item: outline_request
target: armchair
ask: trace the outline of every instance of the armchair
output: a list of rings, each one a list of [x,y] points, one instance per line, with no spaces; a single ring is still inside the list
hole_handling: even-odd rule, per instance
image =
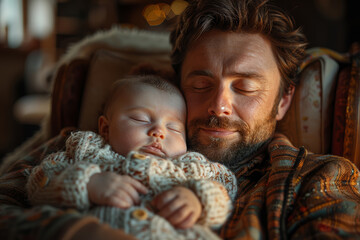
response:
[[[58,133],[65,127],[76,127],[83,130],[96,130],[98,116],[112,82],[129,73],[130,69],[140,63],[147,62],[162,68],[170,68],[170,55],[171,47],[168,40],[168,34],[128,29],[114,28],[108,31],[100,32],[77,43],[62,58],[57,65],[52,94],[51,114],[46,118],[40,131],[33,137],[4,159],[0,169],[0,174],[5,171],[8,166],[34,148]],[[342,54],[326,49],[317,48],[308,50],[308,56],[300,67],[300,84],[296,89],[295,94],[291,107],[283,120],[278,123],[277,130],[288,136],[295,146],[305,146],[314,153],[329,154],[334,154],[346,157],[360,167],[360,45],[354,44],[348,53]]]

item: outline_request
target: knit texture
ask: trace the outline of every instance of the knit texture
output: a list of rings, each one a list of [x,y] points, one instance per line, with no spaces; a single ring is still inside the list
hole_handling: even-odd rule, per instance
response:
[[[217,239],[216,235],[211,232],[207,227],[218,228],[224,223],[232,208],[232,201],[237,193],[236,178],[234,174],[221,164],[209,162],[203,155],[193,152],[189,152],[175,159],[165,159],[133,152],[129,154],[126,158],[114,152],[101,136],[93,132],[87,131],[79,131],[71,134],[66,143],[66,150],[51,154],[38,166],[33,169],[26,186],[30,202],[35,205],[44,204],[66,207],[73,207],[87,212],[98,217],[101,221],[109,223],[113,227],[121,228],[139,238],[148,238],[160,239],[164,236],[177,236],[176,239]],[[140,205],[123,210],[114,207],[98,206],[93,209],[88,198],[87,185],[92,175],[104,171],[110,171],[133,177],[150,189],[149,193],[143,197]],[[182,186],[189,187],[198,197],[203,207],[202,214],[195,228],[184,230],[175,229],[168,222],[148,209],[149,203],[152,198],[162,192],[170,189],[176,186]],[[132,214],[136,209],[140,209],[146,213],[147,219],[138,219]],[[161,226],[161,230],[157,236],[153,226]],[[169,235],[159,234],[163,232],[169,231]]]
[[[349,160],[333,155],[318,155],[300,150],[292,145],[284,135],[277,134],[262,154],[251,159],[237,171],[239,194],[236,198],[233,213],[221,230],[221,237],[227,239],[359,239],[360,233],[360,192],[359,170]],[[49,154],[64,149],[65,141],[69,135],[69,131],[65,130],[59,135],[37,148],[24,158],[20,159],[0,177],[0,239],[58,239],[63,234],[72,230],[68,224],[87,219],[76,211],[65,211],[58,208],[42,205],[34,207],[30,207],[24,185],[27,181],[28,173],[44,159]],[[267,203],[268,198],[273,199]],[[286,174],[290,170],[292,174]]]

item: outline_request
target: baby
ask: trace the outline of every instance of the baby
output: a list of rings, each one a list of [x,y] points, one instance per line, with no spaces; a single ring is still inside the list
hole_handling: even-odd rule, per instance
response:
[[[90,131],[73,132],[66,142],[66,150],[48,155],[40,165],[34,168],[28,180],[27,189],[30,202],[35,205],[44,204],[65,207],[73,207],[95,216],[115,228],[120,228],[140,239],[219,239],[210,229],[216,229],[222,225],[232,210],[232,202],[237,192],[236,179],[233,173],[221,164],[209,162],[203,155],[193,152],[187,152],[185,131],[186,107],[183,97],[179,90],[163,78],[153,75],[129,76],[116,82],[106,104],[103,115],[98,119],[98,134]]]

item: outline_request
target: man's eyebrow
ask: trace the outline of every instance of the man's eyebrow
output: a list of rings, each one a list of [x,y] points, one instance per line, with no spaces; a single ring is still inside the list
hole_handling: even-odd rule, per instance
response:
[[[234,77],[244,78],[251,79],[256,79],[260,81],[264,81],[266,80],[264,76],[262,74],[255,72],[231,72],[227,75]],[[186,78],[188,78],[196,76],[204,76],[213,78],[214,76],[210,71],[206,70],[195,70],[187,74]]]
[[[188,78],[196,76],[200,76],[213,77],[213,75],[210,71],[206,70],[195,70],[191,72],[186,75],[185,77]]]

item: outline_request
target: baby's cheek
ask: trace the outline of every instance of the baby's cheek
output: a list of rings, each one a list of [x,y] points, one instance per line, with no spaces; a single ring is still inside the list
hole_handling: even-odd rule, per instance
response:
[[[178,137],[173,140],[171,146],[172,144],[172,153],[170,153],[170,155],[175,156],[181,155],[185,153],[186,153],[187,149],[186,143],[184,138],[182,137]]]
[[[142,133],[138,131],[129,131],[129,132],[123,135],[123,136],[117,145],[118,145],[118,149],[121,149],[122,153],[122,155],[127,155],[130,151],[135,150],[137,150],[142,147],[149,144],[151,142],[150,141],[147,136]]]

